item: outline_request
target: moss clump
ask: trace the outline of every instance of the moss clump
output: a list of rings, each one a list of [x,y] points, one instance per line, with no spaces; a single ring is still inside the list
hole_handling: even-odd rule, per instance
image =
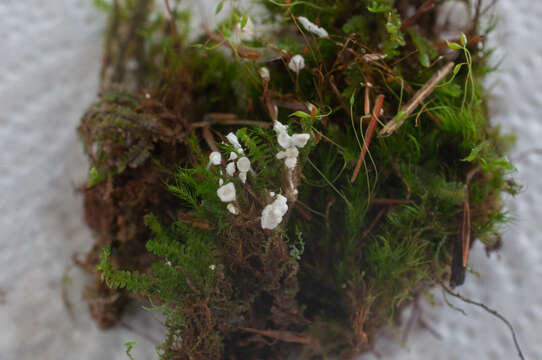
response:
[[[378,330],[391,323],[399,310],[429,287],[449,281],[454,287],[463,283],[471,244],[477,238],[491,248],[498,240],[498,227],[507,219],[500,200],[502,192],[515,193],[518,188],[508,176],[514,170],[503,155],[511,141],[489,123],[481,80],[490,69],[476,10],[464,35],[457,29],[457,41],[443,42],[440,35],[452,29],[437,25],[436,17],[443,2],[378,0],[368,1],[259,1],[268,12],[256,18],[233,2],[218,2],[217,12],[228,13],[224,21],[192,43],[187,40],[189,16],[166,1],[167,13],[155,12],[152,0],[117,0],[110,7],[110,25],[107,32],[100,98],[82,118],[80,131],[92,163],[86,194],[87,223],[97,232],[97,244],[84,263],[102,279],[87,289],[94,316],[105,326],[113,325],[131,292],[148,299],[165,314],[169,335],[160,348],[162,359],[283,358],[295,352],[301,358],[348,357],[370,349]],[[275,200],[287,205],[287,211],[272,207],[280,225],[269,230],[261,220]],[[244,178],[231,166],[243,156],[251,161]],[[211,151],[222,160],[213,165],[208,159]],[[296,143],[283,132],[301,134]],[[289,163],[276,157],[282,150]]]

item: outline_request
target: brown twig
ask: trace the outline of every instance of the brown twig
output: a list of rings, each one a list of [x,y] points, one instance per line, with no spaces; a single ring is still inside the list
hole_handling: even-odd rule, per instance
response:
[[[218,147],[210,130],[209,127],[204,127],[203,130],[203,137],[208,145],[212,151],[219,151]]]
[[[203,220],[191,215],[185,213],[181,211],[177,211],[177,216],[178,220],[184,223],[187,223],[194,227],[201,229],[207,230],[211,229],[211,227],[207,221]]]
[[[509,329],[512,335],[513,341],[519,357],[520,359],[525,360],[525,358],[523,354],[518,340],[514,329],[510,322],[503,316],[500,313],[484,304],[470,299],[465,297],[458,293],[455,293],[450,289],[441,281],[440,284],[446,293],[461,300],[466,303],[472,304],[481,308],[487,312],[501,320]]]
[[[306,337],[300,336],[288,331],[264,330],[255,329],[251,328],[239,328],[243,331],[260,335],[275,339],[286,342],[302,344],[307,345],[314,343],[313,339]]]
[[[419,105],[433,92],[436,87],[452,70],[455,64],[454,62],[450,62],[433,75],[421,89],[416,92],[411,100],[401,108],[399,112],[392,120],[388,122],[380,132],[380,136],[389,136],[398,129],[415,109]]]
[[[224,125],[241,126],[245,126],[268,127],[272,125],[270,122],[258,121],[243,119],[238,119],[235,114],[221,113],[209,113],[204,116],[204,120],[199,122],[192,123],[191,126],[193,128],[199,128],[208,127],[217,124]]]
[[[179,36],[177,32],[177,29],[175,21],[175,15],[171,9],[169,2],[169,0],[164,0],[166,8],[167,11],[170,17],[170,25],[171,29],[172,37],[176,46],[177,46],[179,50],[181,47],[181,42]]]
[[[403,21],[402,25],[400,29],[403,32],[408,28],[415,24],[419,18],[420,17],[425,13],[433,9],[435,6],[434,0],[427,0],[426,2],[419,7],[413,15]]]
[[[362,240],[366,238],[372,231],[383,215],[387,212],[388,208],[382,208],[378,213],[369,226],[363,233],[361,238]]]
[[[332,74],[329,78],[329,82],[332,90],[334,94],[337,98],[339,101],[341,106],[346,113],[349,113],[349,110],[347,105],[344,100],[344,99],[337,86],[333,75]]]
[[[294,203],[294,207],[298,212],[305,220],[310,222],[312,218],[312,217],[311,213],[304,208],[304,207],[299,204],[299,202]]]
[[[376,128],[376,126],[383,104],[384,99],[384,95],[379,95],[377,98],[376,103],[374,107],[370,122],[365,134],[364,143],[361,152],[359,156],[351,179],[351,184],[356,180],[367,152]]]
[[[210,39],[218,42],[219,44],[224,45],[230,49],[233,53],[238,55],[240,58],[252,60],[258,60],[262,55],[258,52],[250,50],[245,47],[241,45],[234,47],[222,36],[218,34],[214,33],[205,26],[202,26],[202,28],[205,33]]]

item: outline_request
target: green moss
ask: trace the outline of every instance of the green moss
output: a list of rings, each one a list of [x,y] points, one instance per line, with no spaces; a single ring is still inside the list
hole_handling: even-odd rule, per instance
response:
[[[122,88],[105,80],[103,94],[82,120],[81,131],[93,165],[89,178],[89,187],[120,176],[153,160],[162,166],[164,185],[177,200],[164,205],[160,218],[148,215],[145,220],[153,235],[145,245],[156,261],[144,273],[115,268],[109,258],[116,250],[105,248],[98,269],[109,287],[127,289],[149,298],[166,315],[169,336],[160,348],[162,359],[227,358],[234,353],[247,358],[271,358],[298,351],[303,357],[353,354],[370,349],[377,330],[391,323],[397,311],[427,288],[458,277],[466,270],[461,262],[466,250],[459,235],[468,231],[490,245],[507,217],[500,201],[501,194],[518,192],[509,175],[515,170],[504,156],[509,141],[489,122],[482,80],[486,73],[487,50],[468,45],[466,36],[460,44],[450,43],[457,66],[440,84],[432,85],[428,96],[413,110],[404,107],[444,64],[437,59],[452,51],[438,46],[439,36],[431,32],[438,7],[421,15],[416,26],[403,28],[407,10],[393,0],[363,1],[261,1],[270,14],[255,23],[275,23],[278,30],[249,41],[237,41],[236,24],[247,24],[250,14],[237,7],[217,28],[191,45],[187,35],[188,16],[135,17],[146,2],[119,1],[121,9],[113,10],[108,42],[119,42],[118,21],[128,28],[137,20],[140,35],[120,41],[120,46],[137,40],[145,51],[141,56],[131,44],[121,60],[140,59],[138,81]],[[226,162],[233,148],[224,139],[230,130],[236,133],[252,166],[246,183],[225,175],[224,168],[208,164],[209,147],[219,150]],[[291,172],[275,156],[281,149],[270,126],[274,116],[292,131],[310,133],[310,143],[301,150],[295,170]],[[260,224],[261,211],[272,199],[270,192],[283,193],[288,199],[289,211],[275,231],[263,230]],[[235,184],[238,215],[232,215],[216,195],[221,180]],[[330,38],[317,38],[295,20],[301,15],[327,29]],[[371,113],[366,114],[366,97],[372,110],[378,94],[384,96],[382,114],[377,114],[376,134],[370,134]],[[179,144],[186,151],[164,164],[163,144]],[[295,53],[303,53],[306,67],[296,74],[288,68],[288,62]],[[400,126],[389,137],[378,136],[378,129],[395,118]],[[359,157],[367,150],[358,177],[352,175]],[[271,75],[269,80],[261,80],[259,70],[265,64]],[[113,45],[109,54],[114,58],[122,55]],[[171,33],[171,20],[175,23],[177,35]],[[256,126],[236,126],[249,120]],[[216,11],[226,11],[221,2]]]

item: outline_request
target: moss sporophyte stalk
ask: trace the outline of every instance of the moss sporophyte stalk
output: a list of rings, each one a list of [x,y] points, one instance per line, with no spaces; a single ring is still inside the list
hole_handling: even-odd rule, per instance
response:
[[[349,358],[371,349],[380,329],[396,324],[400,310],[435,286],[469,301],[450,289],[464,283],[471,245],[476,240],[493,249],[500,243],[499,227],[508,220],[500,198],[503,193],[515,194],[519,189],[510,176],[514,169],[504,156],[513,139],[489,123],[483,77],[494,69],[488,64],[487,32],[479,25],[486,6],[474,1],[465,29],[437,19],[446,1],[388,0],[307,1],[259,0],[254,14],[235,1],[216,2],[217,18],[223,18],[215,29],[193,29],[189,14],[175,1],[119,0],[97,2],[108,14],[99,97],[82,117],[79,132],[91,165],[85,193],[85,218],[95,234],[96,244],[80,264],[95,276],[84,292],[92,314],[102,328],[116,325],[126,304],[136,297],[164,314],[168,334],[158,349],[162,359],[283,359],[293,355],[300,359]],[[455,34],[455,38],[444,40],[442,34]]]

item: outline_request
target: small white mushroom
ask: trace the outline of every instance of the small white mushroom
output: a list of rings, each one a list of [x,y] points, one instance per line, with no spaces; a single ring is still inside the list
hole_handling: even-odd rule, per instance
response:
[[[231,152],[228,160],[231,161],[233,161],[237,159],[238,157],[238,156],[235,152]]]
[[[298,156],[299,152],[296,147],[292,146],[283,151],[280,151],[276,156],[277,159],[289,158]]]
[[[277,142],[278,140],[279,145],[285,149],[291,146],[291,137],[285,131],[280,133],[279,133],[277,137]]]
[[[291,70],[297,73],[299,73],[305,66],[305,61],[302,55],[298,54],[293,56],[290,60],[288,65]]]
[[[229,162],[226,166],[226,173],[230,176],[234,176],[236,169],[235,162],[231,161],[233,162]]]
[[[239,210],[238,209],[233,203],[229,203],[227,206],[227,210],[232,214],[234,215],[238,215],[239,214]]]
[[[310,21],[305,17],[301,16],[300,15],[297,19],[303,26],[306,30],[322,38],[328,38],[329,36],[327,31],[323,28],[315,24]]]
[[[238,160],[237,161],[237,168],[238,168],[240,172],[248,172],[250,169],[251,164],[250,160],[246,157],[242,157]]]
[[[235,187],[233,183],[230,182],[226,184],[221,186],[217,191],[217,195],[223,203],[224,202],[230,202],[235,200],[236,198],[236,192]]]
[[[259,70],[260,77],[264,80],[270,80],[270,72],[268,68],[266,67],[261,67]]]
[[[210,153],[209,158],[211,164],[214,165],[220,165],[222,160],[222,156],[221,156],[220,152],[214,151]]]
[[[277,133],[286,132],[288,127],[289,126],[285,125],[278,121],[274,121],[273,128],[273,130]]]
[[[262,212],[261,225],[263,229],[273,229],[277,227],[282,221],[283,217],[286,213],[288,209],[287,200],[284,196],[279,194],[273,202],[265,207]]]
[[[310,138],[310,135],[306,133],[303,133],[299,134],[295,134],[291,136],[291,138],[292,144],[296,146],[296,147],[303,148],[307,143]]]
[[[244,152],[241,145],[240,144],[238,138],[234,133],[230,132],[226,137],[227,139],[237,152],[241,153],[245,153]]]

